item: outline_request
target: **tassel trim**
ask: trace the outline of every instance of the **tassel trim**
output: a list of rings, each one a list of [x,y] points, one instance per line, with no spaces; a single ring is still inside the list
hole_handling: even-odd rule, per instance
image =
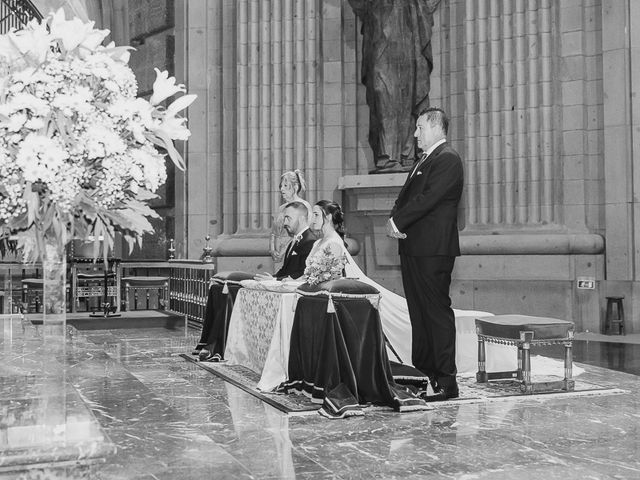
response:
[[[358,299],[365,299],[369,301],[376,310],[379,310],[380,294],[354,294],[338,292],[330,292],[326,290],[323,290],[315,292],[309,292],[298,290],[296,290],[297,296],[308,296],[312,297],[317,296],[325,296],[329,297],[329,302],[333,305],[333,298]],[[331,307],[328,305],[328,311],[335,312],[335,306]],[[334,308],[334,310],[329,310],[329,308]]]
[[[327,306],[327,313],[335,313],[335,306],[333,302],[331,294],[329,294],[329,296]]]

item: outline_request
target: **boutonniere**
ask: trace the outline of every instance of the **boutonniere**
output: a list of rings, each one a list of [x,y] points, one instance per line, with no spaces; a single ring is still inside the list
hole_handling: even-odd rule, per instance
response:
[[[417,175],[421,175],[424,173],[421,171],[419,171],[415,174]]]
[[[292,257],[294,255],[298,255],[296,251],[292,251],[291,253]]]

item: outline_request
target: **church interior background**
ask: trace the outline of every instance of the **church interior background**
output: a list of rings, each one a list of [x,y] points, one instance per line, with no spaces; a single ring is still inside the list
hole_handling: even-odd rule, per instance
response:
[[[465,191],[459,217],[462,256],[457,259],[451,291],[454,308],[572,319],[578,333],[603,333],[607,296],[624,296],[626,343],[632,343],[640,331],[640,174],[634,154],[640,150],[640,68],[640,3],[633,0],[441,0],[433,15],[430,103],[450,113],[450,141],[462,155],[465,169]],[[370,173],[374,163],[368,139],[369,113],[362,78],[362,27],[348,0],[42,0],[30,2],[43,13],[58,7],[111,30],[110,40],[134,47],[130,59],[143,97],[151,94],[155,68],[166,69],[199,98],[188,110],[190,140],[178,146],[187,162],[184,173],[169,166],[168,179],[153,207],[162,217],[135,251],[116,249],[124,262],[170,265],[201,271],[272,271],[268,245],[272,214],[281,202],[278,184],[281,173],[298,167],[307,178],[306,200],[332,199],[344,205],[351,249],[366,275],[402,294],[397,243],[385,235],[385,222],[407,173]],[[269,409],[232,386],[175,359],[191,346],[198,313],[185,313],[189,326],[162,336],[105,330],[88,339],[79,334],[67,352],[63,378],[80,390],[79,402],[99,398],[104,405],[88,414],[89,435],[106,463],[56,462],[56,455],[31,457],[19,476],[0,461],[0,478],[31,478],[29,472],[49,472],[62,478],[328,478],[538,478],[636,478],[639,470],[638,350],[616,351],[589,374],[624,393],[609,397],[456,406],[404,416],[374,412],[363,419],[331,423],[310,417],[290,418]],[[11,406],[0,412],[0,445],[10,445]],[[582,360],[611,355],[600,343],[585,342]],[[11,383],[14,392],[30,391],[28,376]],[[202,266],[203,249],[208,249],[215,262]],[[38,355],[33,368],[45,368],[46,361]]]
[[[637,173],[633,167],[635,105],[634,101],[634,2],[576,1],[559,6],[550,1],[490,2],[445,1],[434,10],[432,42],[434,65],[431,75],[430,103],[451,113],[450,139],[465,161],[465,198],[460,213],[462,254],[453,273],[452,300],[457,307],[571,317],[581,330],[599,331],[607,295],[624,295],[629,331],[637,330],[638,286]],[[268,239],[273,212],[280,203],[278,184],[281,172],[298,167],[308,179],[307,200],[332,199],[346,206],[348,235],[356,241],[357,259],[366,274],[397,291],[400,277],[395,241],[384,236],[384,224],[405,174],[368,174],[374,164],[368,141],[368,108],[360,75],[362,40],[358,21],[347,1],[256,1],[129,1],[86,2],[85,12],[110,31],[116,43],[135,46],[131,59],[141,95],[150,93],[154,66],[167,67],[199,97],[188,113],[192,136],[183,148],[188,167],[185,173],[171,171],[163,195],[155,207],[164,219],[132,258],[166,259],[170,238],[174,238],[177,259],[200,259],[208,236],[220,270],[269,270]],[[578,279],[593,280],[594,289],[578,289]]]
[[[435,9],[432,42],[434,68],[431,77],[430,104],[441,106],[451,114],[451,141],[463,155],[466,171],[465,201],[460,213],[462,252],[454,273],[453,300],[458,307],[571,317],[582,330],[599,331],[607,295],[624,295],[630,331],[637,329],[638,251],[638,175],[633,162],[636,101],[634,94],[635,8],[634,2],[569,2],[558,5],[551,1],[479,2],[447,1]],[[358,261],[368,275],[393,289],[400,283],[395,243],[385,237],[383,227],[404,174],[369,175],[373,162],[368,140],[368,109],[360,76],[362,40],[357,20],[348,2],[337,1],[209,2],[99,2],[102,8],[91,7],[113,31],[114,39],[137,47],[131,58],[143,93],[151,87],[153,65],[170,67],[199,99],[189,110],[190,141],[184,146],[188,167],[184,175],[176,172],[160,207],[166,221],[138,255],[162,257],[168,238],[175,238],[176,258],[198,259],[209,235],[220,269],[269,270],[268,238],[272,212],[280,202],[277,186],[282,171],[299,167],[308,179],[307,198],[312,202],[328,197],[344,204],[347,211],[347,230],[359,247]],[[594,289],[578,289],[577,278],[594,279]]]

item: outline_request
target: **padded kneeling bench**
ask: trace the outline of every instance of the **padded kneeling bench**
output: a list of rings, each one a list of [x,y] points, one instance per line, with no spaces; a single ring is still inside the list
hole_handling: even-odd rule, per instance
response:
[[[498,315],[490,317],[479,318],[475,320],[478,339],[478,370],[476,378],[478,383],[485,383],[491,380],[509,378],[514,378],[521,381],[520,389],[524,393],[535,393],[560,389],[569,391],[574,389],[575,382],[572,378],[572,344],[574,332],[574,322],[551,318],[520,315]],[[546,345],[561,345],[565,346],[564,367],[564,380],[541,382],[532,383],[531,378],[530,347]],[[485,365],[486,358],[485,347],[485,342],[516,346],[518,350],[518,370],[511,372],[486,372]]]
[[[238,271],[225,271],[216,273],[210,280],[210,284],[200,340],[191,354],[201,355],[201,360],[218,361],[223,359],[228,331],[228,327],[237,293],[242,286],[242,281],[252,279],[254,275],[246,272]]]

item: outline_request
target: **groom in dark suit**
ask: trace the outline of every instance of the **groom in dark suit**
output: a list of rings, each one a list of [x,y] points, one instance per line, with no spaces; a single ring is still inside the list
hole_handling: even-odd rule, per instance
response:
[[[304,274],[306,260],[316,239],[308,226],[308,209],[303,203],[294,201],[286,205],[284,212],[284,227],[292,238],[286,250],[283,265],[274,275],[267,273],[259,274],[253,277],[257,280],[281,279],[289,277],[296,279]],[[226,338],[228,317],[224,313],[224,304],[215,304],[216,287],[212,286],[209,291],[202,332],[200,340],[193,353],[202,361],[220,361],[223,357]]]
[[[306,260],[311,250],[316,238],[309,228],[308,223],[308,208],[301,202],[294,201],[286,205],[284,212],[283,227],[292,238],[286,249],[282,266],[273,276],[268,273],[259,274],[254,277],[258,280],[263,280],[275,278],[279,280],[289,277],[296,279],[303,275],[306,265]]]
[[[455,348],[456,333],[454,316],[449,292],[455,257],[460,255],[457,219],[457,210],[463,188],[463,168],[460,156],[447,142],[448,119],[443,109],[429,108],[421,112],[416,123],[415,137],[423,155],[409,174],[392,210],[387,226],[387,236],[398,239],[403,285],[407,301],[412,328],[412,361],[414,366],[429,377],[435,394],[422,397],[429,402],[459,397],[456,379]]]

